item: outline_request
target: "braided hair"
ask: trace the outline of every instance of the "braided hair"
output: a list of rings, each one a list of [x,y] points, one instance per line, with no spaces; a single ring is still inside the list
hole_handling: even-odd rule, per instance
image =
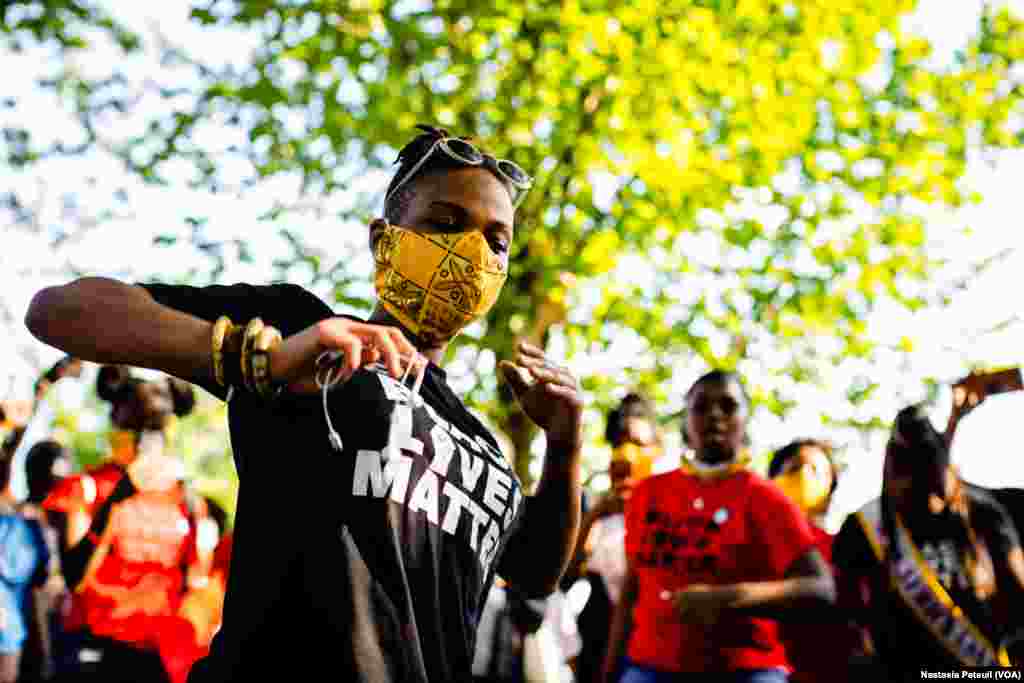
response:
[[[465,164],[442,153],[432,154],[418,170],[414,176],[406,181],[398,192],[392,195],[393,188],[405,177],[409,170],[427,155],[438,140],[453,137],[447,130],[424,124],[417,124],[416,128],[424,131],[401,149],[395,162],[399,166],[387,187],[384,215],[388,222],[399,225],[416,192],[415,180],[432,174],[466,168]],[[473,138],[459,135],[458,139],[471,142]],[[511,189],[503,179],[498,178],[506,187],[511,193]]]

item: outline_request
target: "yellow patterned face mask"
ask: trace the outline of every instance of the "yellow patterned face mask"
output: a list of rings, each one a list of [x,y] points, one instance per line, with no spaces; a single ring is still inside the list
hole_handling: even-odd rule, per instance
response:
[[[817,514],[825,511],[829,497],[829,481],[808,471],[809,468],[803,467],[778,476],[773,480],[793,502],[807,514]]]
[[[469,232],[421,234],[396,226],[386,225],[378,236],[374,248],[376,270],[375,288],[384,308],[424,343],[430,345],[449,341],[468,325],[487,314],[496,301],[507,277],[507,266],[491,249],[482,233],[474,230]]]
[[[654,461],[661,455],[661,447],[656,445],[642,446],[631,443],[625,443],[613,450],[612,461],[622,460],[631,464],[629,479],[637,481],[646,478],[651,475]]]

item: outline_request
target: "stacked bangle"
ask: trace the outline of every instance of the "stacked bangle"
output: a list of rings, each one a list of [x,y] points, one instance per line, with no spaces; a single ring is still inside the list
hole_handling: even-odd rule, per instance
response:
[[[253,347],[258,336],[264,328],[264,324],[260,318],[253,318],[246,326],[243,333],[242,342],[240,364],[244,386],[250,391],[255,391],[255,386],[253,382],[251,358]]]
[[[214,323],[211,342],[212,350],[212,359],[215,379],[218,385],[222,387],[227,387],[225,375],[224,350],[226,339],[236,329],[228,316],[222,316]]]
[[[250,353],[248,373],[255,391],[264,398],[271,398],[275,393],[270,370],[269,353],[282,344],[282,335],[276,328],[269,326],[264,326],[254,340]]]
[[[253,318],[244,327],[234,325],[227,316],[222,316],[214,324],[211,342],[214,375],[218,385],[231,390],[237,383],[263,397],[270,397],[275,394],[268,355],[282,343],[282,336],[276,328],[264,324],[260,318]]]

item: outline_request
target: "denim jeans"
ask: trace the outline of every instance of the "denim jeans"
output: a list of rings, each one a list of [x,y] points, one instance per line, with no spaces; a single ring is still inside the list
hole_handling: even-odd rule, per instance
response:
[[[618,683],[687,683],[701,681],[705,681],[709,683],[787,683],[788,677],[784,670],[778,669],[744,670],[726,673],[712,674],[696,674],[664,672],[640,666],[631,662],[627,662]]]

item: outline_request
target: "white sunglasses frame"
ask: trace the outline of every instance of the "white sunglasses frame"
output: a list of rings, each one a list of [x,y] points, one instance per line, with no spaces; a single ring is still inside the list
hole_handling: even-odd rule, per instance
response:
[[[488,159],[493,161],[493,169],[503,179],[520,191],[513,201],[513,208],[518,208],[528,193],[533,184],[533,179],[520,167],[512,161],[505,159],[498,159],[482,152],[469,142],[460,138],[440,137],[432,146],[394,186],[385,197],[385,203],[418,172],[439,147],[452,159],[470,166],[481,166],[487,164]],[[479,154],[479,159],[469,159],[455,152],[448,143],[453,140],[469,146]],[[512,164],[526,175],[527,181],[517,181],[502,170],[501,163]]]

